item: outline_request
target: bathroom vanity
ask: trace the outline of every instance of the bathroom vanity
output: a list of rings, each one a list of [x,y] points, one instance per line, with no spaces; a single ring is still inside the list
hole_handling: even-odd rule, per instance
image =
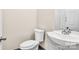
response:
[[[75,31],[72,31],[69,35],[65,35],[61,33],[63,31],[61,30],[55,30],[57,31],[47,32],[47,38],[44,43],[41,44],[41,46],[48,50],[79,50],[79,32]]]
[[[58,47],[58,49],[64,49],[62,50],[69,49],[79,49],[79,32],[76,31],[72,31],[69,35],[65,35],[61,33],[63,31],[61,30],[57,30],[52,32],[47,32],[48,36],[48,40],[52,43],[53,43],[54,46]]]

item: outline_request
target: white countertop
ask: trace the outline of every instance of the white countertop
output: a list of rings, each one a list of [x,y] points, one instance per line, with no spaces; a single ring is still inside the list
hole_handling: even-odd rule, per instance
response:
[[[66,41],[71,42],[75,42],[79,43],[79,32],[75,31],[72,31],[69,35],[65,35],[61,33],[61,30],[57,30],[59,31],[47,32],[48,33],[48,37],[49,35],[52,39],[52,37],[57,38],[57,39]]]

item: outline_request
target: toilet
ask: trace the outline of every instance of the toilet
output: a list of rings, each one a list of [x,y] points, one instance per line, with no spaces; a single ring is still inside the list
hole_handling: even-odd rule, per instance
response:
[[[38,50],[39,44],[44,41],[44,32],[46,31],[39,29],[34,29],[35,35],[35,40],[29,40],[24,42],[20,44],[20,49],[25,50]]]

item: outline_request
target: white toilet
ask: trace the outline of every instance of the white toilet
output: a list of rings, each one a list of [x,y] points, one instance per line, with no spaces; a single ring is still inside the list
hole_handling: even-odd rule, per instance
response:
[[[44,33],[45,31],[40,29],[36,29],[34,30],[35,32],[35,40],[29,40],[24,42],[20,44],[20,49],[25,50],[38,50],[38,47],[41,42],[43,42],[44,38]]]

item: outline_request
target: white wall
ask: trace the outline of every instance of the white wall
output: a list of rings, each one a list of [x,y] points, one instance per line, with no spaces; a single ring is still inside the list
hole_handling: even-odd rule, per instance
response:
[[[67,23],[71,28],[73,30],[79,31],[79,10],[67,10],[66,13],[67,11],[68,23]]]
[[[74,10],[74,9],[69,10],[71,9],[67,10],[55,10],[55,29],[62,29],[65,25],[65,20],[64,22],[65,18],[66,15],[67,18],[67,26],[68,26],[73,30],[79,31],[79,10],[78,9]]]
[[[55,15],[54,13],[55,17],[53,24],[54,22],[54,30],[62,29],[64,25],[63,24],[64,20],[63,22],[64,18],[64,11],[62,10],[57,10],[59,9],[55,10]]]

